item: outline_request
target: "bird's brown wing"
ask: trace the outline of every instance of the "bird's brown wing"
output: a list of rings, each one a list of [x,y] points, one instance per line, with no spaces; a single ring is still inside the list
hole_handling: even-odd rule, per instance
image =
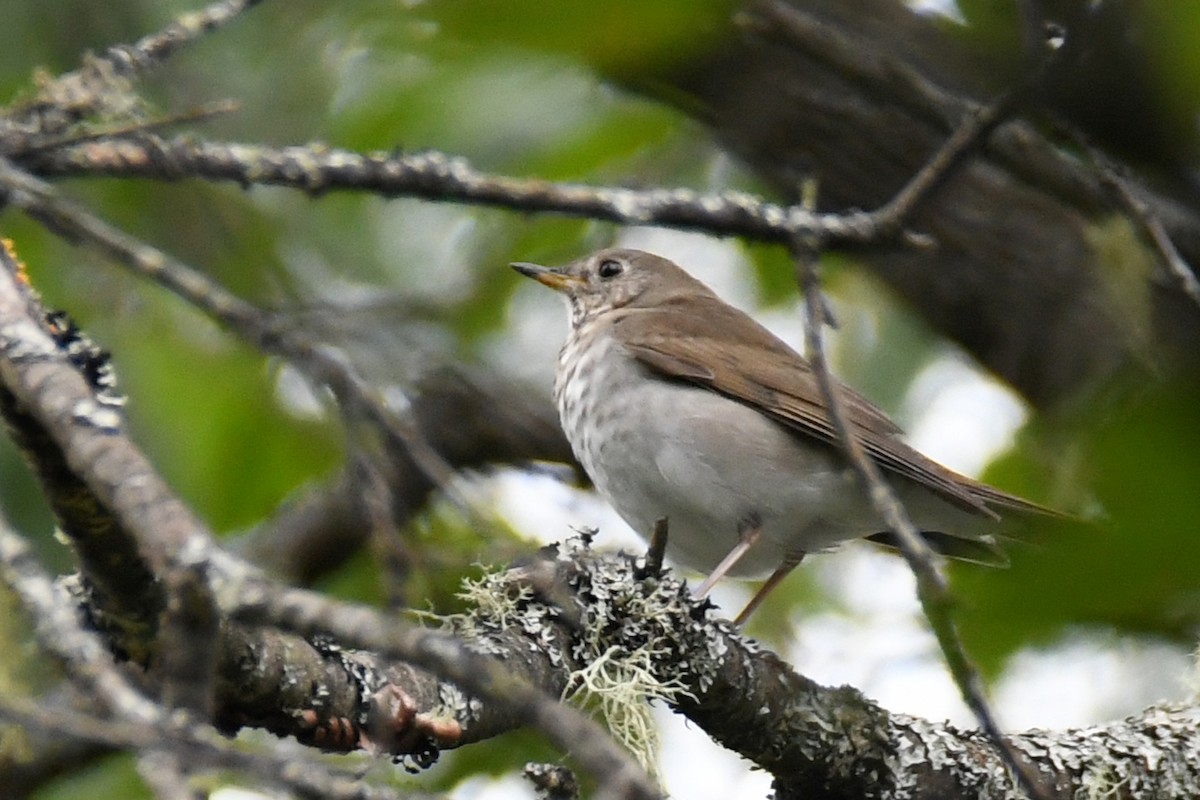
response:
[[[837,435],[829,419],[817,377],[806,360],[747,315],[715,298],[688,296],[687,307],[667,302],[652,308],[622,308],[612,329],[615,336],[643,364],[664,376],[709,387],[754,408],[803,434],[836,444]],[[958,474],[929,459],[898,439],[899,427],[867,399],[843,384],[840,389],[848,417],[868,454],[883,468],[922,484],[957,506],[993,518],[997,515],[988,505],[1038,512],[1048,511],[1039,506]]]

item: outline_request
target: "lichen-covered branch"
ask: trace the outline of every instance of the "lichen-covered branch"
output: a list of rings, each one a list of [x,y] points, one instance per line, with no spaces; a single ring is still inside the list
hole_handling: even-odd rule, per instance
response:
[[[118,412],[98,406],[94,390],[44,329],[44,318],[12,254],[6,250],[0,257],[0,382],[27,414],[36,419],[67,466],[118,522],[117,530],[128,531],[156,579],[164,580],[168,592],[181,586],[174,578],[198,568],[208,578],[202,594],[213,597],[220,612],[259,610],[259,622],[315,634],[323,630],[340,635],[342,641],[383,643],[375,652],[384,657],[397,656],[428,667],[442,677],[508,711],[524,723],[542,729],[560,748],[573,751],[582,767],[609,780],[610,797],[648,798],[658,794],[652,782],[591,723],[495,662],[470,651],[450,637],[415,628],[365,608],[337,604],[319,596],[272,587],[254,569],[217,550],[208,531],[169,489],[136,447],[125,436]],[[361,683],[373,692],[362,705],[381,709],[375,717],[400,721],[392,734],[403,744],[420,747],[423,740],[443,734],[455,739],[456,731],[429,717],[405,695],[387,690],[387,681]],[[320,714],[302,721],[336,740],[336,745],[361,735],[360,729],[344,734],[324,726]],[[201,650],[212,660],[229,642],[217,629]],[[169,596],[166,604],[191,602],[186,595]],[[285,661],[281,677],[295,681]],[[368,728],[367,735],[379,741],[379,731]],[[411,737],[412,724],[425,736]]]
[[[96,622],[104,626],[113,638],[113,647],[137,663],[148,664],[152,655],[151,645],[165,601],[162,590],[132,537],[64,460],[64,454],[40,423],[7,388],[0,388],[0,414],[5,428],[36,474],[60,529],[74,549],[87,580],[86,590],[95,598]],[[44,318],[47,332],[65,352],[72,349],[78,359],[90,361],[93,375],[106,374],[107,364],[95,349],[60,317]],[[33,306],[29,307],[30,319],[38,319],[42,312]],[[8,252],[0,253],[0,260],[9,260]],[[110,403],[116,396],[109,394]]]
[[[779,205],[743,192],[703,193],[684,188],[638,190],[622,187],[591,186],[485,173],[475,168],[464,158],[430,150],[412,153],[388,152],[361,153],[320,145],[277,147],[197,141],[189,137],[169,141],[146,135],[84,144],[36,153],[26,160],[14,159],[38,174],[49,176],[105,175],[176,180],[187,177],[236,182],[241,185],[283,185],[318,195],[333,191],[354,191],[492,206],[527,212],[551,212],[628,224],[653,224],[783,243],[798,232],[817,230],[831,242],[854,244],[895,235],[891,219],[881,220],[867,213],[813,214],[797,206]]]
[[[123,418],[106,389],[90,384],[82,367],[72,362],[71,347],[80,342],[63,340],[20,276],[20,266],[8,249],[0,251],[0,374],[6,423],[41,477],[65,533],[75,542],[90,586],[95,588],[101,611],[119,632],[115,644],[143,665],[153,660],[158,615],[167,604],[157,582],[169,573],[167,552],[180,552],[198,522],[173,496],[122,434]]]
[[[650,653],[651,663],[673,707],[706,730],[713,738],[775,776],[778,798],[972,798],[976,800],[1013,800],[1024,796],[987,734],[889,712],[850,687],[823,687],[794,672],[786,663],[696,607],[682,584],[667,575],[647,574],[639,558],[599,555],[574,540],[545,558],[552,569],[531,584],[542,589],[521,595],[538,570],[531,566],[512,572],[497,585],[509,584],[508,597],[522,597],[498,612],[474,612],[471,625],[524,631],[528,646],[546,647],[547,603],[575,605],[574,611],[553,623],[571,631],[571,652]],[[1107,787],[1114,797],[1190,798],[1200,794],[1200,709],[1192,705],[1163,705],[1127,719],[1081,729],[1008,733],[1009,743],[1039,775],[1045,796],[1070,800]],[[550,603],[547,587],[553,587],[557,596]],[[543,657],[554,664],[552,650]]]
[[[146,754],[167,753],[179,756],[191,771],[237,769],[269,784],[292,790],[302,797],[354,800],[386,800],[399,795],[306,759],[299,759],[278,748],[243,749],[186,715],[174,714],[142,693],[119,672],[99,636],[82,628],[72,604],[54,586],[34,559],[27,545],[0,519],[0,579],[15,591],[32,617],[40,645],[62,663],[67,673],[99,706],[92,715],[71,708],[40,706],[26,699],[9,697],[0,700],[0,717],[36,728]]]

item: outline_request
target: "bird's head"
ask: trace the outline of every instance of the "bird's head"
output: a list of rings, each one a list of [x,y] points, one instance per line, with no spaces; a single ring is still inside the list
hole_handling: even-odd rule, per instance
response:
[[[572,322],[574,326],[613,310],[628,307],[656,307],[669,304],[680,296],[699,293],[711,294],[710,290],[670,260],[644,251],[630,249],[611,248],[601,250],[561,267],[548,267],[523,262],[513,263],[512,268],[565,295],[571,308]]]

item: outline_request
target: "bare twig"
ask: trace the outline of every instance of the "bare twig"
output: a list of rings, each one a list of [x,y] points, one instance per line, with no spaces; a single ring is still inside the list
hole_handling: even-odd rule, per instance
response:
[[[1075,138],[1086,150],[1099,171],[1104,185],[1111,191],[1153,246],[1168,274],[1190,301],[1200,307],[1200,282],[1194,269],[1184,259],[1160,220],[1151,211],[1148,205],[1137,194],[1125,175],[1124,170],[1098,148],[1084,140],[1081,134],[1076,133]]]
[[[187,122],[196,122],[231,113],[240,108],[240,103],[228,100],[207,103],[187,111],[144,120],[139,120],[111,126],[102,125],[84,130],[77,130],[56,136],[39,137],[21,150],[22,157],[42,151],[52,150],[98,140],[127,137],[136,134],[148,134],[163,128]]]
[[[900,551],[916,577],[918,597],[954,680],[965,702],[1006,763],[1033,798],[1043,797],[1036,779],[1005,737],[990,708],[979,672],[970,660],[951,615],[952,599],[944,577],[935,565],[932,551],[913,524],[906,511],[877,466],[866,454],[859,438],[847,420],[840,392],[833,379],[825,356],[821,329],[825,322],[824,303],[815,266],[815,250],[809,245],[796,247],[797,270],[805,298],[805,331],[806,353],[818,378],[839,443],[867,491],[870,501],[889,529],[896,534]]]
[[[1008,119],[1025,93],[1020,89],[1008,93],[997,102],[974,109],[956,129],[947,141],[894,197],[872,214],[883,231],[900,231],[916,211],[920,204],[931,196],[998,125]]]
[[[500,207],[525,212],[551,212],[634,225],[653,224],[785,244],[800,233],[818,233],[830,243],[861,244],[897,235],[892,218],[854,211],[841,214],[817,214],[796,206],[779,205],[743,192],[701,193],[688,189],[635,189],[560,183],[479,172],[464,159],[435,151],[415,153],[359,153],[319,145],[282,147],[204,142],[181,138],[168,141],[141,135],[135,139],[90,143],[36,155],[27,162],[30,168],[44,175],[102,174],[175,180],[181,176],[234,181],[242,185],[284,185],[319,195],[331,191],[352,190]]]
[[[455,495],[448,483],[454,472],[426,441],[412,421],[388,408],[344,356],[312,340],[280,317],[273,316],[231,293],[186,264],[112,226],[81,207],[59,197],[54,188],[0,158],[0,185],[6,189],[9,201],[70,240],[93,247],[111,259],[159,283],[209,315],[264,352],[284,356],[314,382],[328,387],[339,400],[339,408],[350,420],[365,419],[411,457],[428,475],[466,510],[470,504]]]
[[[894,197],[873,213],[884,229],[900,231],[922,202],[929,198],[964,162],[966,158],[983,145],[999,126],[1012,118],[1016,110],[1034,93],[1039,92],[1047,72],[1063,52],[1059,44],[1048,41],[1040,18],[1025,26],[1027,53],[1029,68],[1020,83],[992,101],[973,108],[956,124],[950,137]]]
[[[821,289],[816,265],[822,243],[818,235],[809,234],[793,241],[797,275],[805,300],[805,349],[819,382],[840,445],[863,484],[874,508],[897,538],[901,552],[916,577],[918,597],[957,687],[969,708],[1010,769],[1032,798],[1045,798],[1040,780],[1003,734],[988,703],[980,674],[969,658],[951,615],[952,600],[945,579],[935,565],[933,554],[873,460],[868,457],[853,426],[847,420],[844,403],[825,357],[822,330],[828,319],[828,308]],[[889,206],[897,215],[892,222],[900,226],[919,200],[937,188],[975,145],[1002,118],[998,110],[970,119]],[[804,193],[809,203],[814,202],[815,189],[810,185]]]
[[[164,62],[181,49],[195,42],[207,34],[231,22],[244,12],[258,4],[262,0],[220,0],[199,11],[184,14],[156,33],[144,37],[131,45],[119,45],[110,47],[100,59],[108,63],[116,73],[125,77],[134,77],[151,69]]]
[[[69,139],[77,134],[71,129],[87,118],[133,120],[129,127],[141,129],[141,101],[130,91],[133,82],[144,73],[158,66],[181,49],[238,17],[241,13],[257,4],[261,0],[219,0],[201,11],[184,14],[159,31],[129,45],[114,45],[100,55],[86,56],[80,68],[43,82],[33,100],[16,106],[0,119],[0,131],[7,136],[0,153],[7,155],[37,148],[47,142]]]
[[[1004,736],[989,705],[980,674],[969,657],[950,612],[953,603],[944,578],[935,564],[932,552],[874,461],[868,457],[855,430],[847,419],[843,401],[824,354],[822,328],[828,321],[828,307],[820,288],[816,259],[825,243],[818,231],[799,234],[792,242],[798,279],[805,298],[805,347],[820,384],[839,443],[867,491],[871,503],[896,537],[901,551],[916,577],[919,599],[960,694],[1023,788],[1035,799],[1047,796],[1041,781]],[[1022,100],[1039,86],[1056,50],[1052,49],[1031,60],[1033,67],[1022,83],[997,100],[976,110],[965,119],[938,151],[891,200],[874,213],[886,230],[901,230],[921,202],[929,198],[953,174],[1000,123],[1009,118]],[[809,184],[802,194],[808,207],[815,205],[815,185]]]

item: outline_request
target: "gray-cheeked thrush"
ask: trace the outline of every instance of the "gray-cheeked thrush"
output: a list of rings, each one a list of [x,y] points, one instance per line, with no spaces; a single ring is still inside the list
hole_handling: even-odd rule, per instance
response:
[[[696,592],[701,597],[723,576],[770,577],[736,620],[740,625],[774,586],[808,554],[862,536],[888,545],[892,538],[839,450],[816,374],[801,355],[668,259],[637,250],[607,248],[558,269],[517,262],[514,269],[564,294],[570,306],[571,331],[558,357],[554,391],[562,425],[574,452],[600,492],[636,531],[646,536],[661,517],[668,519],[668,556],[678,563],[710,574]],[[1052,514],[1047,509],[949,470],[905,444],[895,423],[861,395],[841,385],[848,416],[868,453],[883,469],[922,534],[934,549],[954,558],[992,564],[1006,562],[992,535],[1001,510]]]

